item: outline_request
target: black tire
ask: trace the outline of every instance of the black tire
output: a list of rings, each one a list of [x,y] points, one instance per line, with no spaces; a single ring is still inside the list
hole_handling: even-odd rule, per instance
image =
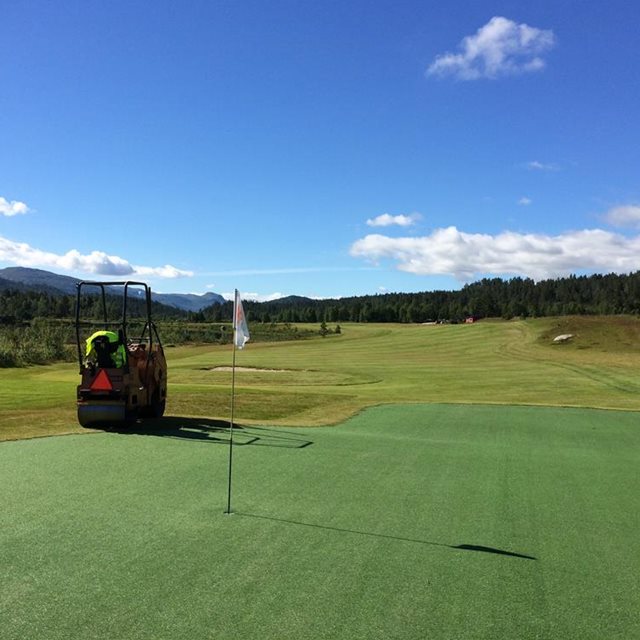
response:
[[[160,400],[160,396],[159,391],[155,391],[152,396],[151,403],[148,405],[140,409],[140,413],[141,417],[149,419],[160,418],[164,415],[166,403],[166,400]]]
[[[154,412],[154,417],[159,418],[163,417],[165,411],[166,405],[166,400],[162,400],[152,406],[152,408]]]

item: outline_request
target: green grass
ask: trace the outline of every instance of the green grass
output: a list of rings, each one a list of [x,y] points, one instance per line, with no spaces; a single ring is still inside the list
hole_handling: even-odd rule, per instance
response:
[[[250,423],[304,426],[335,424],[369,406],[385,403],[440,402],[569,406],[640,410],[640,320],[629,317],[574,318],[501,322],[484,321],[473,325],[426,326],[406,325],[343,325],[343,335],[282,343],[251,343],[237,354],[237,365],[255,370],[237,372],[237,419]],[[20,369],[0,369],[0,440],[58,433],[79,432],[74,415],[75,387],[78,381],[77,365],[63,364]],[[168,415],[229,419],[231,374],[214,368],[232,364],[230,346],[209,346],[167,348],[169,371]],[[570,332],[577,336],[570,344],[552,345],[553,335]]]
[[[628,639],[640,637],[640,474],[638,413],[578,409],[434,404],[378,407],[362,413],[337,428],[280,429],[248,426],[235,435],[233,515],[225,516],[228,435],[211,420],[169,419],[146,431],[25,440],[0,444],[0,487],[3,521],[0,531],[0,623],[3,640],[31,638],[61,639],[294,638],[388,639],[393,638],[485,639],[506,638]]]

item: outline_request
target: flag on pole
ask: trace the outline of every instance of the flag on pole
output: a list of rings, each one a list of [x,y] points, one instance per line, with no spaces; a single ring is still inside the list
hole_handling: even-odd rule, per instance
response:
[[[231,508],[232,468],[233,452],[233,439],[234,417],[235,395],[235,371],[236,349],[242,349],[250,337],[242,302],[237,288],[235,292],[233,318],[233,326],[234,332],[232,374],[231,397],[231,419],[229,425],[229,452],[228,475],[228,493],[226,514],[232,513]]]
[[[238,349],[242,349],[246,342],[250,340],[250,336],[239,292],[235,289],[234,318],[234,344]]]

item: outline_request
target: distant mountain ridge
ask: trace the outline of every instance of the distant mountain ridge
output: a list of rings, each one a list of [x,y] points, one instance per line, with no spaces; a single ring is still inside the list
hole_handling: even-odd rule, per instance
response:
[[[76,283],[80,281],[73,277],[61,275],[39,269],[20,267],[9,267],[4,269],[0,269],[0,279],[11,284],[8,286],[2,286],[3,289],[11,288],[11,285],[17,285],[22,290],[35,290],[53,293],[75,294],[76,290]]]
[[[39,269],[22,267],[9,267],[0,270],[0,290],[5,290],[13,288],[23,291],[28,290],[45,292],[51,294],[76,295],[76,284],[82,280]],[[152,290],[152,299],[163,304],[187,311],[197,312],[213,304],[221,304],[226,301],[220,294],[209,292],[202,294],[157,293]]]
[[[226,301],[221,295],[213,292],[209,292],[202,294],[170,294],[154,293],[152,290],[152,299],[163,304],[185,310],[196,312],[214,304],[221,304]]]

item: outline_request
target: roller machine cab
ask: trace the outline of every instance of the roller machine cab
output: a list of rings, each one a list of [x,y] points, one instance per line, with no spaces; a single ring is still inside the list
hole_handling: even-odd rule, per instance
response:
[[[119,282],[100,282],[82,281],[77,284],[75,324],[81,382],[77,387],[77,410],[79,423],[84,427],[116,428],[132,425],[138,418],[160,418],[164,413],[167,395],[167,366],[162,345],[156,327],[151,318],[151,291],[147,284],[133,281]]]

